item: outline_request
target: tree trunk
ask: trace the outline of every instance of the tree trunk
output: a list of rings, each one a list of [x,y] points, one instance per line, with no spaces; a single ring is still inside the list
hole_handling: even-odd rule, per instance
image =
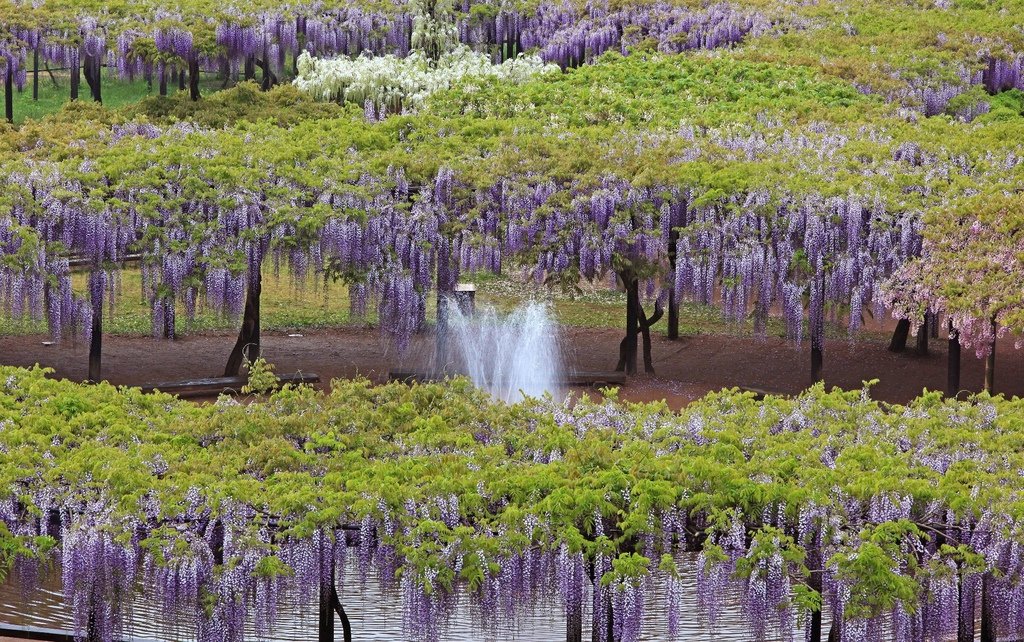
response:
[[[994,315],[991,320],[991,325],[992,337],[989,354],[986,360],[984,376],[984,390],[990,394],[994,394],[994,374],[996,355],[996,337],[997,325]]]
[[[831,624],[828,637],[826,642],[840,642],[840,631],[838,623],[837,623],[834,618]]]
[[[624,371],[628,374],[635,374],[637,370],[639,318],[639,282],[630,270],[619,275],[626,289],[627,297],[626,332],[624,340],[620,345],[620,358],[616,370]]]
[[[102,103],[101,80],[101,58],[97,56],[86,54],[83,60],[83,70],[87,84],[90,90],[90,94],[95,102]]]
[[[811,377],[812,383],[823,382],[823,352],[821,348],[812,344],[810,355],[811,357]]]
[[[230,355],[225,369],[224,376],[238,376],[243,360],[252,360],[259,356],[260,340],[260,312],[261,274],[258,268],[250,270],[249,281],[247,290],[244,315],[242,324],[237,341]]]
[[[809,588],[815,591],[820,595],[823,593],[823,579],[822,562],[820,548],[816,543],[809,547],[807,561],[808,566],[811,570],[807,582]],[[810,635],[807,642],[821,642],[822,628],[822,611],[820,607],[818,610],[812,612],[810,616]]]
[[[948,328],[948,346],[947,369],[947,389],[946,394],[950,397],[955,397],[960,390],[961,350],[958,331],[954,328],[951,321],[949,321]]]
[[[244,64],[244,80],[249,81],[255,81],[255,56],[251,55],[246,57]]]
[[[910,330],[910,321],[907,319],[900,319],[894,331],[888,350],[899,354],[905,350]]]
[[[675,284],[673,279],[673,283],[669,293],[668,299],[667,338],[670,340],[676,340],[679,336],[679,302],[677,301]],[[669,237],[669,245],[668,254],[670,269],[674,276],[676,267],[676,255],[678,239],[678,231],[672,230]]]
[[[199,89],[200,73],[198,55],[194,52],[190,58],[188,66],[189,84],[190,97],[192,101],[198,101],[200,98],[200,87]]]
[[[344,642],[352,642],[351,624],[337,595],[335,576],[335,568],[332,561],[328,575],[321,583],[319,595],[318,642],[334,642],[334,618],[336,613],[341,620]]]
[[[974,642],[974,621],[975,599],[974,593],[965,591],[965,583],[963,575],[961,573],[958,577],[958,613],[957,642]]]
[[[159,77],[159,96],[167,96],[168,94],[167,72],[165,66],[161,66]]]
[[[38,101],[39,83],[39,46],[37,45],[33,51],[33,101]]]
[[[648,319],[645,314],[642,307],[638,305],[638,316],[643,344],[643,355],[645,370],[647,374],[655,374],[655,370],[653,365],[652,348],[652,343],[650,329],[654,324],[658,322],[663,315],[664,311],[660,304],[656,301],[654,314]]]
[[[330,591],[332,608],[340,619],[342,624],[344,642],[352,642],[352,634],[351,625],[346,613],[338,597],[334,579],[334,570],[332,565],[331,578],[332,578]]]
[[[928,343],[931,321],[931,313],[926,313],[924,320],[917,333],[916,340],[916,349],[919,355],[924,356],[928,355]]]
[[[991,585],[992,577],[990,573],[985,573],[982,577],[981,616],[981,625],[980,642],[996,642],[997,635],[995,623],[995,619],[994,606],[991,593],[992,589]]]
[[[92,325],[89,355],[88,380],[92,382],[100,382],[101,376],[102,323],[103,300],[102,296],[97,300],[92,301]]]
[[[318,642],[334,642],[334,615],[332,609],[331,598],[331,591],[333,588],[333,582],[329,581],[322,581],[319,592],[318,627]]]
[[[5,86],[5,117],[8,122],[13,124],[13,78],[14,74],[10,64],[8,64],[8,68],[6,69]]]
[[[265,50],[263,59],[258,61],[262,74],[261,90],[268,91],[277,83],[277,79],[270,68],[269,58]]]
[[[582,642],[582,630],[583,632],[582,600],[580,602],[568,608],[571,609],[567,612],[566,629],[566,642]]]
[[[78,100],[81,77],[80,72],[80,53],[76,54],[72,54],[70,63],[71,67],[70,90],[70,101]]]

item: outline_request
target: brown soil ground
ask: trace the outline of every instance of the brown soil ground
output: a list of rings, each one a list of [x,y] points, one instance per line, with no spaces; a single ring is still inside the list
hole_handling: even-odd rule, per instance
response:
[[[671,341],[655,335],[653,349],[657,376],[632,377],[619,395],[626,400],[667,400],[672,407],[679,407],[711,391],[727,387],[746,387],[795,394],[810,384],[808,346],[797,347],[781,339],[760,339],[708,334]],[[408,355],[401,357],[382,343],[376,330],[361,328],[304,331],[301,337],[272,332],[264,335],[263,355],[282,373],[299,371],[317,373],[325,383],[334,378],[364,376],[380,382],[390,370],[428,370],[433,338],[418,337]],[[904,354],[891,354],[878,342],[838,340],[826,344],[824,371],[826,385],[858,389],[864,380],[879,379],[871,394],[879,400],[903,403],[927,389],[944,390],[946,378],[946,341],[931,339],[929,356],[918,356],[910,346]],[[104,336],[103,374],[111,383],[134,385],[219,375],[235,338],[229,335],[201,335],[166,341],[140,337]],[[54,369],[57,376],[83,381],[87,372],[87,345],[44,345],[45,336],[0,337],[0,364],[30,366],[36,363]],[[568,328],[562,330],[563,353],[570,369],[606,372],[614,367],[621,334],[615,330]],[[1008,340],[997,349],[996,392],[1024,397],[1024,356]],[[963,350],[962,388],[976,392],[982,385],[984,363],[969,350]]]

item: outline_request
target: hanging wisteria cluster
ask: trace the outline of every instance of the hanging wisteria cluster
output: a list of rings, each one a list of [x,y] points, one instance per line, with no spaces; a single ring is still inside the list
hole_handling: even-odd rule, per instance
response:
[[[809,633],[824,609],[839,639],[917,641],[944,639],[977,619],[1004,638],[1024,634],[1017,485],[995,483],[1016,476],[1019,456],[1006,449],[1021,402],[984,399],[962,402],[924,398],[905,408],[878,405],[864,392],[808,392],[793,401],[723,393],[695,403],[678,416],[653,406],[533,403],[514,409],[491,402],[464,382],[440,386],[370,388],[364,381],[339,384],[341,392],[286,391],[264,403],[197,406],[105,386],[89,388],[45,379],[43,371],[3,370],[0,455],[15,485],[0,503],[0,519],[14,538],[55,538],[64,590],[80,635],[117,640],[134,593],[141,590],[203,640],[245,640],[250,626],[272,635],[278,605],[288,595],[307,605],[331,587],[341,599],[372,576],[404,601],[402,619],[408,639],[443,640],[451,609],[468,599],[485,629],[510,631],[526,608],[564,608],[566,619],[592,629],[594,640],[633,641],[644,635],[645,612],[662,613],[672,632],[684,617],[720,623],[724,604],[739,598],[750,638],[817,639]],[[103,404],[106,420],[69,437],[54,420],[41,457],[23,436],[40,424],[20,411],[27,406],[59,416],[72,394],[81,413]],[[92,473],[80,453],[104,448],[107,470],[127,472],[87,483]],[[697,576],[697,613],[686,613],[678,579],[682,571]],[[222,472],[212,481],[186,462],[196,447]],[[558,445],[576,439],[592,463],[583,470]],[[447,463],[414,479],[401,472],[412,461]],[[264,467],[269,439],[277,443],[277,473]],[[325,428],[353,421],[353,435],[328,437]],[[26,573],[37,563],[27,551],[17,564]],[[427,420],[408,427],[406,405]],[[243,437],[251,428],[264,440]]]

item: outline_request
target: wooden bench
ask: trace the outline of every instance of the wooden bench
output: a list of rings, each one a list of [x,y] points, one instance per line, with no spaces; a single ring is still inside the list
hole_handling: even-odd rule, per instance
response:
[[[183,398],[213,396],[220,394],[238,394],[248,381],[248,376],[236,376],[232,377],[221,377],[205,378],[148,384],[142,386],[143,392],[153,392],[157,390],[164,393],[173,394]],[[278,387],[288,384],[313,384],[321,382],[319,376],[313,373],[294,373],[280,375],[276,378]]]

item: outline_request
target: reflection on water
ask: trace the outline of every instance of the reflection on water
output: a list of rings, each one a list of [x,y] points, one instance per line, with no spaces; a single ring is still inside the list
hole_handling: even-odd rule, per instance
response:
[[[351,556],[342,583],[341,599],[352,624],[354,639],[364,641],[402,640],[402,607],[400,595],[384,590],[371,572],[364,585],[359,588],[356,556]],[[443,639],[454,642],[504,642],[513,640],[523,642],[549,642],[565,639],[565,625],[560,603],[556,600],[538,605],[522,613],[515,623],[507,623],[507,630],[485,631],[468,600],[464,596],[457,605]],[[65,604],[61,590],[59,572],[51,570],[36,589],[29,589],[20,583],[16,573],[11,573],[6,584],[0,585],[0,623],[69,630],[73,627],[70,609]],[[690,642],[740,642],[748,639],[743,624],[743,615],[735,598],[725,608],[716,631],[706,628],[698,615],[693,560],[682,562],[684,588],[679,640]],[[128,615],[125,631],[132,640],[155,640],[166,642],[193,639],[190,624],[164,615],[159,605],[139,598]],[[317,612],[314,604],[301,605],[284,595],[280,601],[278,620],[272,636],[259,638],[251,631],[247,639],[304,642],[316,638]],[[663,587],[656,584],[648,595],[643,640],[656,641],[668,640]],[[337,640],[342,638],[340,623],[337,627]],[[584,622],[590,622],[588,608],[584,614]],[[801,640],[804,634],[800,630],[794,637]]]

